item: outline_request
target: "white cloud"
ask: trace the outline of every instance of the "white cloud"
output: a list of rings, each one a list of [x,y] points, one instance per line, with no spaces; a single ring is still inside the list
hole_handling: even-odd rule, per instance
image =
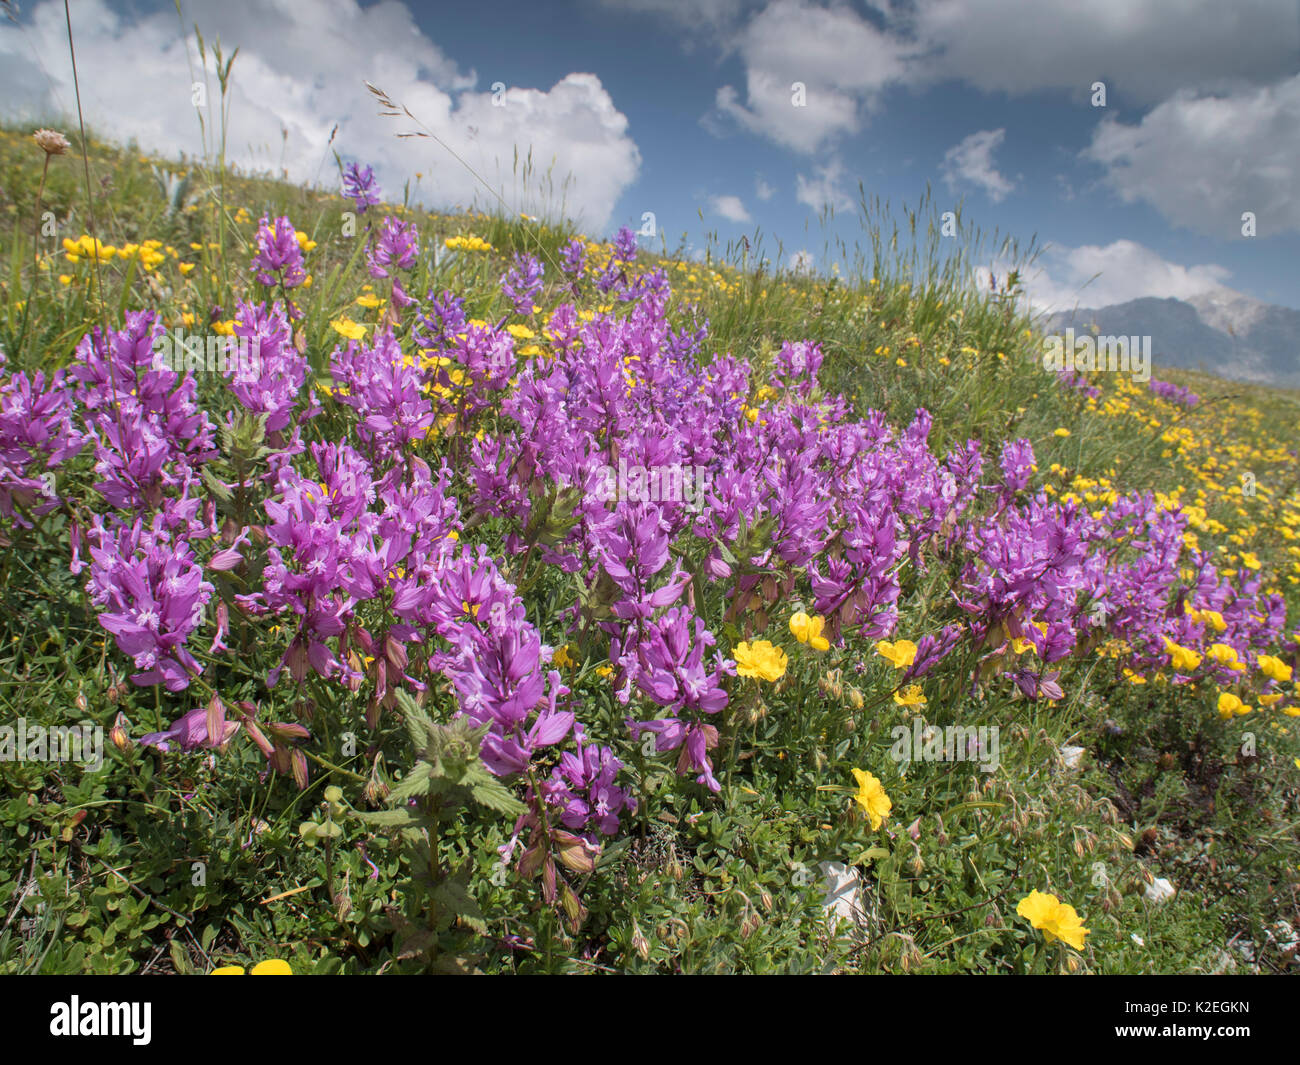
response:
[[[727,194],[710,197],[709,204],[713,212],[732,222],[741,223],[749,223],[752,219],[739,196]]]
[[[755,194],[760,201],[766,202],[772,199],[775,193],[775,188],[764,179],[761,175],[757,175],[755,179]]]
[[[1076,247],[1050,246],[1022,278],[1031,306],[1037,311],[1052,312],[1081,307],[1097,308],[1147,297],[1185,299],[1208,292],[1221,290],[1231,271],[1214,263],[1184,266],[1166,260],[1153,250],[1130,240],[1118,240],[1104,246],[1086,245]],[[982,269],[976,272],[981,288],[988,288],[989,270]],[[1000,282],[1007,269],[1005,263],[994,266]]]
[[[801,0],[774,0],[727,42],[744,62],[746,76],[744,101],[736,89],[728,84],[717,91],[716,108],[743,128],[799,152],[812,153],[837,136],[858,130],[861,114],[877,91],[902,75],[904,46],[848,7],[823,8]],[[803,84],[805,106],[796,106],[795,83]]]
[[[491,92],[473,92],[477,76],[464,71],[419,29],[405,3],[387,0],[363,8],[354,0],[225,0],[221,5],[205,5],[199,18],[208,45],[219,35],[228,53],[240,45],[233,69],[228,156],[239,165],[278,172],[282,165],[293,180],[334,184],[329,131],[340,125],[332,150],[374,166],[388,195],[397,197],[408,174],[423,170],[427,179],[415,193],[433,206],[496,202],[458,162],[428,139],[396,139],[411,123],[381,118],[363,80],[380,86],[453,148],[518,210],[567,212],[597,230],[607,224],[619,195],[636,178],[641,156],[627,132],[627,122],[594,74],[570,73],[546,91],[511,87],[504,95],[505,107],[493,107]],[[174,12],[120,14],[100,0],[83,0],[72,9],[86,122],[101,133],[168,154],[201,153],[199,126],[191,99],[191,65],[203,79],[194,42],[183,39]],[[62,4],[46,0],[33,7],[22,28],[0,23],[0,99],[10,117],[44,119],[74,106]],[[524,189],[511,171],[515,152],[525,159],[531,147],[535,169],[530,188]],[[215,116],[217,83],[209,73],[209,117]],[[550,170],[550,189],[540,176]]]
[[[1014,183],[1005,178],[996,168],[993,161],[993,153],[1001,144],[1005,136],[1005,128],[986,130],[973,133],[945,152],[941,172],[950,188],[955,188],[964,183],[972,184],[983,190],[993,202],[1000,202],[1014,187]]]
[[[805,249],[801,249],[789,254],[787,261],[787,266],[794,274],[802,276],[809,275],[814,271],[815,261],[811,252]]]
[[[1098,127],[1087,155],[1107,168],[1106,180],[1125,202],[1145,201],[1172,223],[1226,239],[1240,235],[1242,212],[1255,212],[1259,236],[1300,229],[1300,200],[1295,179],[1300,172],[1300,74],[1272,87],[1241,90],[1213,97],[1182,92],[1153,109],[1135,126],[1107,120]]]
[[[853,205],[853,199],[842,185],[843,175],[843,164],[837,159],[833,159],[827,164],[813,168],[813,177],[807,177],[801,173],[796,177],[796,201],[818,211],[829,205],[837,211],[847,209]]]
[[[1225,89],[1268,84],[1293,73],[1300,46],[1300,22],[1291,3],[1273,0],[1094,0],[1087,4],[1067,0],[919,0],[909,3],[868,0],[856,8],[841,0],[771,0],[754,15],[738,0],[712,0],[699,8],[679,0],[634,0],[637,9],[658,11],[738,56],[746,69],[743,90],[726,84],[717,91],[715,115],[727,116],[745,130],[802,153],[812,153],[840,137],[857,131],[887,85],[923,86],[952,80],[986,92],[1026,93],[1064,89],[1083,102],[1097,80],[1107,83],[1111,106],[1128,99],[1149,106],[1189,87]],[[806,84],[808,107],[791,106],[791,84]]]
[[[983,90],[1021,94],[1046,89],[1074,90],[1083,96],[1095,80],[1106,81],[1109,91],[1150,105],[1181,88],[1242,79],[1262,83],[1293,73],[1300,44],[1300,21],[1293,3],[1270,0],[1092,0],[1085,4],[1064,0],[919,0],[911,30],[929,53],[909,66],[908,79],[963,81]]]

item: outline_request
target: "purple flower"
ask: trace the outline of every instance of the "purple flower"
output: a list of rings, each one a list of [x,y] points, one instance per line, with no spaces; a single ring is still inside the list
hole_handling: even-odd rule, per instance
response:
[[[354,161],[345,167],[342,177],[342,187],[343,195],[352,198],[358,211],[363,214],[368,208],[381,202],[380,195],[381,191],[371,167],[362,167]]]
[[[186,713],[165,730],[145,735],[138,741],[145,746],[152,746],[165,753],[174,749],[186,753],[199,749],[217,749],[224,745],[240,728],[240,722],[225,720],[224,713],[219,713],[215,718],[217,733],[215,738],[209,733],[208,708],[199,707]]]
[[[130,678],[137,685],[163,683],[169,691],[181,691],[189,685],[191,677],[202,672],[202,666],[186,648],[188,637],[202,624],[204,610],[214,591],[213,585],[203,580],[203,572],[188,543],[172,543],[168,534],[144,528],[139,518],[130,526],[117,522],[111,531],[98,523],[92,531],[91,572],[87,590],[99,611],[99,624],[112,635],[119,650],[132,658],[140,672]]]
[[[408,269],[414,265],[417,257],[418,233],[415,224],[404,224],[389,215],[382,222],[373,247],[367,254],[367,261],[370,274],[373,278],[380,279],[389,278],[391,268]]]
[[[257,278],[263,285],[270,286],[278,284],[286,290],[299,286],[307,279],[301,249],[293,225],[287,217],[281,216],[270,222],[266,215],[259,222],[256,238],[257,250],[251,264]]]
[[[584,243],[579,239],[575,238],[565,244],[561,250],[561,270],[575,280],[580,278],[584,269],[586,252]]]
[[[575,751],[563,753],[549,780],[543,783],[542,790],[548,805],[559,808],[561,822],[574,831],[614,836],[619,828],[619,815],[623,810],[635,811],[637,804],[627,791],[614,785],[623,764],[609,748],[586,743],[581,726],[574,725]]]
[[[503,293],[511,303],[516,313],[525,316],[532,315],[536,295],[541,291],[543,270],[541,262],[533,256],[516,254],[511,268],[501,278],[501,288]]]
[[[14,519],[19,526],[29,527],[30,523],[15,507],[32,507],[34,516],[44,516],[59,505],[53,470],[82,449],[86,438],[74,425],[75,400],[63,371],[57,370],[48,378],[39,370],[31,379],[21,371],[0,384],[0,514]]]
[[[416,362],[405,355],[390,329],[377,334],[368,346],[351,340],[344,349],[336,349],[331,362],[331,372],[338,389],[337,400],[357,411],[360,417],[356,432],[363,442],[374,445],[376,457],[385,458],[403,454],[410,445],[425,438],[435,421],[434,405],[427,396],[427,380]]]

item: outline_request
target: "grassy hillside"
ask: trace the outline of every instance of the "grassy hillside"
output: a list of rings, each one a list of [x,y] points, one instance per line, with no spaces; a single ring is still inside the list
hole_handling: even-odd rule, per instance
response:
[[[195,972],[282,957],[297,971],[678,972],[1277,972],[1295,966],[1299,862],[1300,396],[1156,367],[1156,377],[1195,392],[1197,403],[1106,371],[1070,384],[1043,368],[1042,344],[1010,278],[983,292],[966,281],[966,258],[927,237],[924,214],[897,234],[879,217],[853,277],[772,273],[749,248],[700,261],[580,239],[584,267],[566,273],[576,234],[559,221],[426,212],[392,201],[363,211],[339,194],[95,143],[46,160],[26,129],[0,129],[0,345],[0,726],[99,725],[105,739],[102,769],[41,757],[0,759],[0,972]],[[150,379],[141,355],[157,336],[128,311],[202,339],[245,333],[258,317],[240,302],[293,305],[258,391],[208,368]],[[592,500],[592,464],[630,458],[702,469],[712,491],[702,513],[662,501]],[[198,621],[151,621],[183,636],[164,685],[130,642],[146,597],[124,574],[131,567],[165,615],[168,577],[200,572]],[[253,270],[262,218],[289,218],[305,278]],[[826,921],[824,862],[857,881],[853,921]],[[374,259],[386,216],[419,234],[410,265]],[[519,255],[539,262],[542,286],[514,301],[501,284]],[[548,741],[545,692],[584,729]],[[536,675],[521,732],[502,731],[510,700]],[[1072,906],[1089,933],[1029,903],[1035,891]],[[956,727],[979,739],[926,748],[923,730]],[[338,537],[337,554],[314,563],[305,536]],[[493,739],[530,748],[512,771]],[[312,445],[345,443],[354,459],[321,459]],[[110,351],[83,338],[133,327]],[[149,741],[189,713],[191,733]],[[725,707],[702,708],[697,687],[725,694]],[[671,749],[671,720],[698,738]],[[947,653],[922,669],[927,637]]]

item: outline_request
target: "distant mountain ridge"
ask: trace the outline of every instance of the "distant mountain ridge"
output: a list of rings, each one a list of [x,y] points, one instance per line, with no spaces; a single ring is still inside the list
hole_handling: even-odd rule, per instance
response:
[[[1158,377],[1161,367],[1196,369],[1227,378],[1300,389],[1300,311],[1265,303],[1223,287],[1183,300],[1171,298],[1143,298],[1099,308],[1087,308],[1051,314],[1043,318],[1043,330],[1051,334],[1072,326],[1078,335],[1095,327],[1099,335],[1152,337],[1153,374]]]

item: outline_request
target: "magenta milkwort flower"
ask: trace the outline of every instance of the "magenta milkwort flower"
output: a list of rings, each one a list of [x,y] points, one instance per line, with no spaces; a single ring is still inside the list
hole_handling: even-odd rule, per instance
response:
[[[490,726],[480,748],[483,763],[496,775],[507,776],[525,772],[539,748],[561,744],[572,731],[575,721],[573,712],[558,709],[557,700],[568,693],[557,670],[542,671],[551,654],[527,619],[524,604],[480,544],[477,554],[465,545],[460,556],[442,570],[432,596],[419,606],[421,620],[431,624],[452,649],[431,656],[429,666],[447,676],[456,690],[462,711],[477,724]]]
[[[390,329],[377,333],[368,345],[350,340],[345,348],[336,348],[331,359],[331,374],[338,389],[337,400],[356,410],[360,418],[357,428],[358,437],[373,448],[376,459],[383,460],[404,455],[414,441],[423,440],[436,421],[433,404],[426,394],[427,379],[414,358],[405,354]]]
[[[802,396],[807,397],[816,385],[818,373],[824,357],[819,344],[811,342],[786,342],[776,357],[773,373],[773,383],[777,388],[792,386]]]
[[[951,652],[960,640],[963,630],[960,625],[951,624],[945,625],[938,635],[925,634],[916,642],[917,650],[913,663],[905,672],[902,683],[906,683],[923,678]]]
[[[721,685],[722,676],[735,674],[734,663],[715,652],[711,668],[704,663],[705,650],[717,641],[701,619],[686,607],[674,607],[628,634],[626,645],[616,637],[611,646],[611,659],[619,665],[625,677],[654,702],[670,711],[669,718],[646,721],[626,721],[635,741],[645,732],[656,733],[656,751],[681,749],[677,771],[682,774],[698,770],[697,781],[716,793],[720,788],[707,752],[717,744],[717,727],[706,723],[705,715],[714,715],[726,707],[729,697]]]
[[[267,685],[273,686],[286,666],[295,681],[301,681],[309,667],[326,678],[349,672],[327,641],[342,635],[355,602],[375,595],[382,561],[373,541],[380,518],[367,509],[376,496],[369,465],[348,445],[314,444],[310,447],[321,480],[309,480],[288,466],[280,474],[279,499],[268,499],[263,506],[271,520],[265,531],[270,544],[261,591],[236,598],[252,614],[290,610],[300,618],[299,631]]]
[[[944,467],[954,479],[957,492],[953,505],[954,516],[959,516],[978,495],[984,462],[979,442],[975,440],[969,440],[963,445],[952,449],[944,459]]]
[[[626,267],[637,259],[638,249],[636,235],[629,227],[623,226],[618,232],[613,243],[612,257],[598,278],[596,284],[599,291],[605,294],[619,285],[627,286]]]
[[[266,433],[278,433],[289,427],[296,406],[306,390],[306,397],[298,422],[317,415],[321,411],[314,389],[307,388],[309,365],[307,359],[294,348],[291,326],[282,304],[277,300],[269,309],[264,303],[250,304],[242,301],[237,307],[234,334],[247,341],[250,354],[249,360],[236,360],[227,370],[229,388],[245,409],[266,416]]]
[[[373,245],[367,252],[367,263],[371,277],[378,279],[390,278],[392,269],[409,269],[416,263],[419,235],[415,223],[405,224],[390,216],[386,216],[381,224]]]
[[[1003,498],[1008,499],[1026,488],[1036,468],[1036,462],[1031,442],[1024,438],[1004,444],[1000,458],[1000,466],[1004,475]]]
[[[257,250],[250,264],[259,282],[267,286],[280,285],[286,290],[299,286],[306,280],[302,251],[293,226],[287,216],[278,217],[271,223],[265,215],[260,220],[256,236]]]
[[[215,428],[197,404],[197,385],[191,372],[182,378],[171,369],[158,366],[154,350],[165,334],[153,312],[126,312],[126,328],[111,332],[106,345],[98,327],[84,337],[77,347],[78,362],[68,372],[77,382],[75,396],[85,411],[90,434],[95,443],[96,471],[102,478],[94,487],[115,507],[144,510],[158,507],[166,490],[189,484],[197,467],[215,455]]]
[[[969,562],[962,575],[962,589],[971,597],[957,602],[971,617],[970,626],[977,641],[990,629],[1008,618],[1058,620],[1074,615],[1086,581],[1084,565],[1087,552],[1085,541],[1092,520],[1073,503],[1046,503],[1041,496],[1000,514],[972,523],[966,534],[966,547],[976,561]]]
[[[1057,370],[1057,382],[1062,387],[1067,387],[1081,392],[1090,399],[1100,397],[1101,389],[1093,385],[1085,375],[1068,369]]]
[[[638,805],[625,789],[616,786],[615,781],[623,765],[610,748],[587,743],[581,725],[575,724],[573,731],[575,751],[564,753],[548,779],[540,787],[547,804],[560,810],[560,820],[566,827],[594,838],[596,833],[608,836],[616,835],[620,826],[619,815],[624,809],[633,813]]]
[[[201,706],[186,713],[164,731],[144,735],[139,742],[144,746],[152,746],[165,753],[174,749],[184,753],[200,749],[216,749],[222,747],[241,727],[238,721],[226,720],[223,713],[216,719],[217,731],[215,738],[209,733],[207,708]]]
[[[582,275],[585,264],[586,252],[584,243],[579,238],[573,238],[562,247],[560,265],[561,270],[576,282]]]
[[[362,167],[354,161],[345,167],[342,177],[342,187],[343,195],[352,198],[358,211],[363,214],[368,208],[381,203],[381,191],[371,166]]]
[[[1189,390],[1171,383],[1151,378],[1147,381],[1149,389],[1165,400],[1190,408],[1194,407],[1200,402],[1200,397]]]
[[[213,585],[203,580],[203,570],[188,543],[174,542],[156,519],[155,528],[145,528],[138,517],[130,527],[115,519],[111,530],[97,517],[90,533],[90,578],[86,589],[99,612],[99,623],[112,635],[119,650],[131,657],[140,671],[130,677],[133,683],[143,686],[161,683],[170,691],[184,690],[203,667],[185,646],[190,635],[202,624],[204,609],[214,593]]]
[[[625,262],[632,262],[636,260],[638,253],[638,245],[635,232],[626,226],[622,226],[617,233],[614,242],[614,255],[616,259]]]
[[[467,320],[463,306],[463,300],[450,291],[444,291],[441,296],[436,298],[431,290],[428,294],[428,313],[419,315],[413,334],[418,347],[423,351],[442,352],[453,343],[457,335],[465,329]]]
[[[507,388],[516,366],[514,340],[508,331],[488,325],[484,326],[469,324],[463,333],[455,337],[444,353],[456,365],[438,367],[434,380],[452,394],[441,401],[443,411],[468,417],[494,404],[498,395]],[[459,380],[452,378],[452,370],[458,367],[461,372]]]
[[[516,313],[523,316],[530,316],[533,312],[535,298],[542,288],[543,269],[542,262],[532,255],[515,254],[512,267],[500,279],[502,293],[511,303]]]
[[[13,519],[20,527],[30,527],[30,523],[15,507],[31,507],[35,516],[43,516],[59,506],[53,470],[82,449],[86,437],[74,427],[75,400],[63,371],[58,369],[48,378],[39,370],[32,378],[19,371],[0,384],[0,514]],[[4,356],[0,352],[0,372],[4,366]]]

